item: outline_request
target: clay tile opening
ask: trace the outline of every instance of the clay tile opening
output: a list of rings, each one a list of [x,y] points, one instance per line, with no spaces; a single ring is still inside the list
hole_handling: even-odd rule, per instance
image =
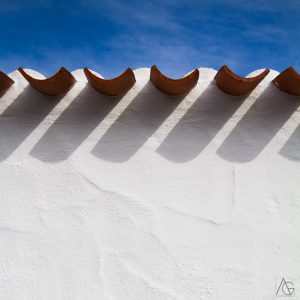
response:
[[[246,94],[250,92],[266,77],[270,70],[266,69],[260,74],[254,77],[249,78],[241,77],[232,72],[226,65],[225,65],[220,68],[214,79],[217,86],[223,91],[228,94],[238,96]]]
[[[21,67],[17,69],[29,83],[32,87],[41,93],[46,95],[53,96],[58,96],[67,93],[72,87],[76,81],[72,74],[67,70],[63,67],[54,75],[51,77],[44,79],[36,79],[27,74]]]
[[[196,69],[195,70],[185,77],[178,79],[172,79],[167,77],[160,72],[156,66],[152,66],[151,69],[150,80],[156,88],[165,93],[169,95],[181,95],[187,93],[197,84],[199,77],[199,71],[200,70]]]
[[[4,94],[6,91],[14,82],[11,78],[4,73],[0,71],[0,95]]]
[[[94,74],[86,67],[85,66],[84,71],[84,72],[90,85],[96,90],[101,93],[105,95],[112,96],[117,96],[123,94],[127,92],[132,88],[136,81],[135,76],[131,68],[129,68],[120,75],[119,76],[112,79],[103,79],[99,77]]]
[[[273,81],[274,84],[281,90],[291,95],[298,96],[300,96],[300,75],[295,71],[293,67],[290,66],[290,67],[280,73]]]

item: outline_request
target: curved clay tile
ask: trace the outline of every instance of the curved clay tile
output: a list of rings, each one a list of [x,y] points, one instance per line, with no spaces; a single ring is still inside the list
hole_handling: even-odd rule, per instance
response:
[[[103,79],[95,75],[86,67],[85,66],[84,71],[84,72],[91,86],[99,92],[106,95],[111,96],[115,96],[126,93],[126,92],[132,88],[136,81],[134,74],[131,68],[128,68],[127,70],[117,77],[109,80]]]
[[[0,95],[6,91],[14,82],[13,80],[4,73],[0,71]]]
[[[241,77],[232,72],[226,65],[225,65],[220,68],[214,79],[217,86],[226,93],[228,94],[237,96],[249,93],[266,77],[270,70],[266,69],[260,74],[254,77],[248,78]]]
[[[298,96],[300,96],[300,75],[295,71],[293,67],[290,67],[280,73],[273,81],[274,84],[281,90],[291,95]]]
[[[58,96],[66,93],[71,89],[75,82],[76,81],[72,74],[67,70],[63,67],[54,75],[53,76],[46,79],[36,79],[27,74],[21,67],[17,69],[19,70],[19,71],[30,84],[33,88],[40,92],[40,93],[51,96]]]
[[[196,69],[186,77],[179,79],[171,79],[162,74],[157,68],[156,66],[152,66],[151,69],[150,79],[156,88],[165,93],[171,95],[180,95],[184,94],[188,92],[197,84],[199,76],[199,71],[200,70]]]

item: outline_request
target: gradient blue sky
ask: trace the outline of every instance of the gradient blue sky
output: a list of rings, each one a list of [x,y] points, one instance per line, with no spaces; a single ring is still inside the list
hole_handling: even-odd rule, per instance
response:
[[[20,66],[35,69],[48,76],[54,73],[62,65],[71,70],[87,66],[108,78],[116,76],[128,66],[133,68],[146,67],[156,64],[167,76],[179,77],[194,68],[205,66],[217,69],[225,63],[242,76],[256,69],[268,67],[280,71],[290,65],[300,71],[300,1],[290,0],[245,1],[231,0],[205,0],[191,1],[173,0],[135,1],[107,0],[103,1],[89,0],[46,0],[15,0],[1,1],[0,5],[0,35],[1,39],[0,56],[0,70],[11,72]]]

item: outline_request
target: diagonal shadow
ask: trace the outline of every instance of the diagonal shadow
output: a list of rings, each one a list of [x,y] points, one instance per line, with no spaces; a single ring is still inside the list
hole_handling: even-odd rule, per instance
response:
[[[300,125],[297,126],[299,127],[297,127],[289,138],[288,140],[283,146],[279,152],[281,155],[291,160],[300,162]]]
[[[124,95],[116,97],[111,97],[100,94],[87,84],[80,93],[61,114],[33,148],[30,153],[33,156],[43,161],[52,162],[58,162],[67,159],[83,142],[88,136],[105,118],[109,113],[118,103]]]
[[[0,99],[8,92],[9,88],[5,90],[1,92],[0,93]]]
[[[108,130],[97,144],[92,151],[92,154],[99,158],[110,161],[123,162],[131,158],[138,150],[152,135],[176,108],[180,102],[185,96],[168,96],[159,91],[149,82],[145,86],[134,99],[119,117]]]
[[[44,119],[48,114],[57,104],[62,98],[62,96],[56,97],[45,96],[36,91],[29,86],[27,86],[23,91],[5,110],[0,117],[0,161],[7,159],[32,132]]]
[[[219,156],[229,161],[243,163],[248,162],[256,158],[276,134],[297,108],[299,105],[299,98],[291,96],[279,91],[271,82],[238,123],[217,151]]]
[[[228,95],[218,89],[218,87],[212,82],[189,109],[165,139],[156,151],[161,155],[170,160],[181,163],[186,162],[191,160],[201,153],[244,101],[247,96],[239,96],[239,97]]]

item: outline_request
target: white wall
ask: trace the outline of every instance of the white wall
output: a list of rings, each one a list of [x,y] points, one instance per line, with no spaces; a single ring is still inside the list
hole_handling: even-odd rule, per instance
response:
[[[71,91],[60,99],[44,96],[31,89],[17,71],[9,75],[16,81],[0,101],[0,300],[102,299],[178,299],[189,300],[209,299],[232,300],[275,299],[275,277],[292,281],[300,294],[300,125],[299,98],[285,95],[270,83],[278,72],[272,71],[248,97],[235,97],[224,94],[211,81],[217,71],[202,68],[197,88],[185,97],[169,97],[158,91],[148,82],[149,69],[136,69],[137,84],[122,99],[102,96],[87,85],[82,70],[73,72],[78,81]]]

